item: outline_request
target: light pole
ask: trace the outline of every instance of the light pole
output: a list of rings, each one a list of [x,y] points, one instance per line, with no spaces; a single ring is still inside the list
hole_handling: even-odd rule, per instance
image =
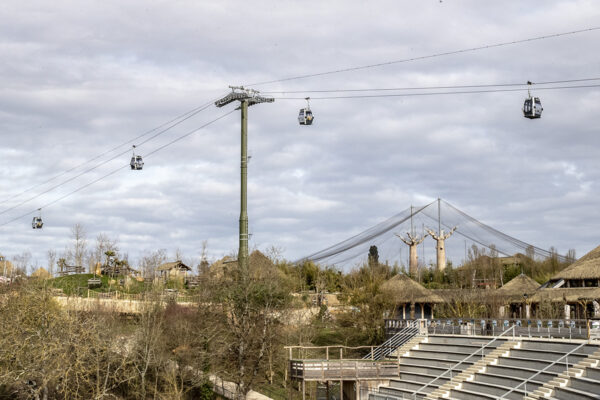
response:
[[[241,172],[240,195],[239,243],[238,260],[238,264],[242,271],[247,271],[248,267],[248,224],[247,201],[247,166],[248,162],[247,149],[247,135],[248,107],[256,104],[275,101],[274,99],[266,97],[260,96],[258,91],[242,87],[230,86],[232,92],[215,102],[216,107],[221,107],[238,100],[241,104],[239,108],[241,109]]]

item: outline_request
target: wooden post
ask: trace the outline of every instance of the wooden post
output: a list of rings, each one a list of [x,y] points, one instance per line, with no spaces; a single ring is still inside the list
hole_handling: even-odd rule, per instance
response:
[[[340,380],[340,400],[343,400],[343,380]]]
[[[343,358],[343,348],[340,348],[340,360],[344,359]]]
[[[305,381],[303,378],[302,383],[302,399],[305,400],[306,400],[305,389]]]
[[[329,346],[327,346],[326,349],[326,360],[329,360]]]

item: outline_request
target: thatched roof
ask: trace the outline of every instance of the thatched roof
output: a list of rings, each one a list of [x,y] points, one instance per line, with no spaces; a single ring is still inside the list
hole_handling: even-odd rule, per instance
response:
[[[183,263],[182,261],[178,260],[174,262],[168,262],[160,265],[157,269],[157,271],[169,271],[174,269],[191,271],[191,268]]]
[[[572,279],[600,279],[600,245],[563,270],[554,275],[551,279],[553,281],[561,279],[569,280]]]
[[[257,279],[260,279],[272,274],[282,275],[282,274],[268,257],[258,250],[254,250],[249,256],[249,264],[250,276]],[[232,272],[238,270],[238,264],[237,259],[227,256],[215,262],[210,267],[210,271],[212,275],[218,278],[232,278]]]
[[[537,303],[544,301],[559,302],[565,302],[574,303],[580,301],[588,301],[600,299],[600,287],[589,287],[585,288],[581,288],[548,288],[539,290],[531,297],[530,302]]]
[[[441,297],[424,287],[407,276],[400,273],[381,285],[381,290],[384,295],[396,304],[409,303],[443,303],[444,301]]]
[[[433,289],[432,292],[442,298],[445,303],[453,303],[457,304],[460,303],[483,304],[494,304],[498,302],[503,302],[502,296],[499,295],[496,290],[492,289],[472,288],[465,288],[463,289],[455,288],[453,289]]]
[[[523,301],[524,294],[530,295],[534,293],[540,286],[536,281],[524,274],[520,274],[520,275],[514,278],[506,284],[497,290],[497,293],[503,297],[507,298],[514,301]]]

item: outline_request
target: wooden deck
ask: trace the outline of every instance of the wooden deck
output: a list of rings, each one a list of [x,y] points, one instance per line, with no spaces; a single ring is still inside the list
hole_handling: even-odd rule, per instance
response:
[[[290,378],[299,380],[308,381],[345,380],[368,380],[387,379],[399,376],[399,369],[397,361],[381,360],[383,361],[357,359],[359,360],[345,359],[340,360],[290,360]]]

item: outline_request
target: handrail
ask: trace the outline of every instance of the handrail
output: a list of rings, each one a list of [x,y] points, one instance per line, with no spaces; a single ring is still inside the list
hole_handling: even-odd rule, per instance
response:
[[[408,337],[408,341],[419,333],[419,321],[410,321],[408,325],[398,332],[391,337],[382,344],[378,346],[363,358],[366,359],[372,359],[377,358],[378,360],[380,355],[386,356],[388,355],[407,341],[402,341],[399,346],[393,347],[400,340]],[[388,352],[384,352],[388,349],[393,349]]]
[[[562,356],[561,357],[550,364],[543,369],[539,371],[535,374],[531,376],[524,381],[507,392],[498,399],[502,399],[506,396],[514,391],[522,385],[526,384],[528,382],[538,375],[554,365],[564,358],[567,357],[587,344],[588,343],[584,342],[566,354]],[[567,365],[567,371],[568,369],[568,363]]]
[[[494,342],[499,338],[504,335],[508,332],[512,330],[513,332],[513,339],[514,337],[514,326],[510,327],[499,335],[495,337],[489,342],[481,347],[481,349],[478,349],[474,352],[470,354],[458,363],[452,366],[448,369],[429,382],[424,386],[423,386],[418,390],[413,393],[413,398],[416,398],[417,394],[437,380],[453,370],[456,367],[460,365],[468,359],[476,355],[480,350],[483,358],[483,349],[485,348]]]

